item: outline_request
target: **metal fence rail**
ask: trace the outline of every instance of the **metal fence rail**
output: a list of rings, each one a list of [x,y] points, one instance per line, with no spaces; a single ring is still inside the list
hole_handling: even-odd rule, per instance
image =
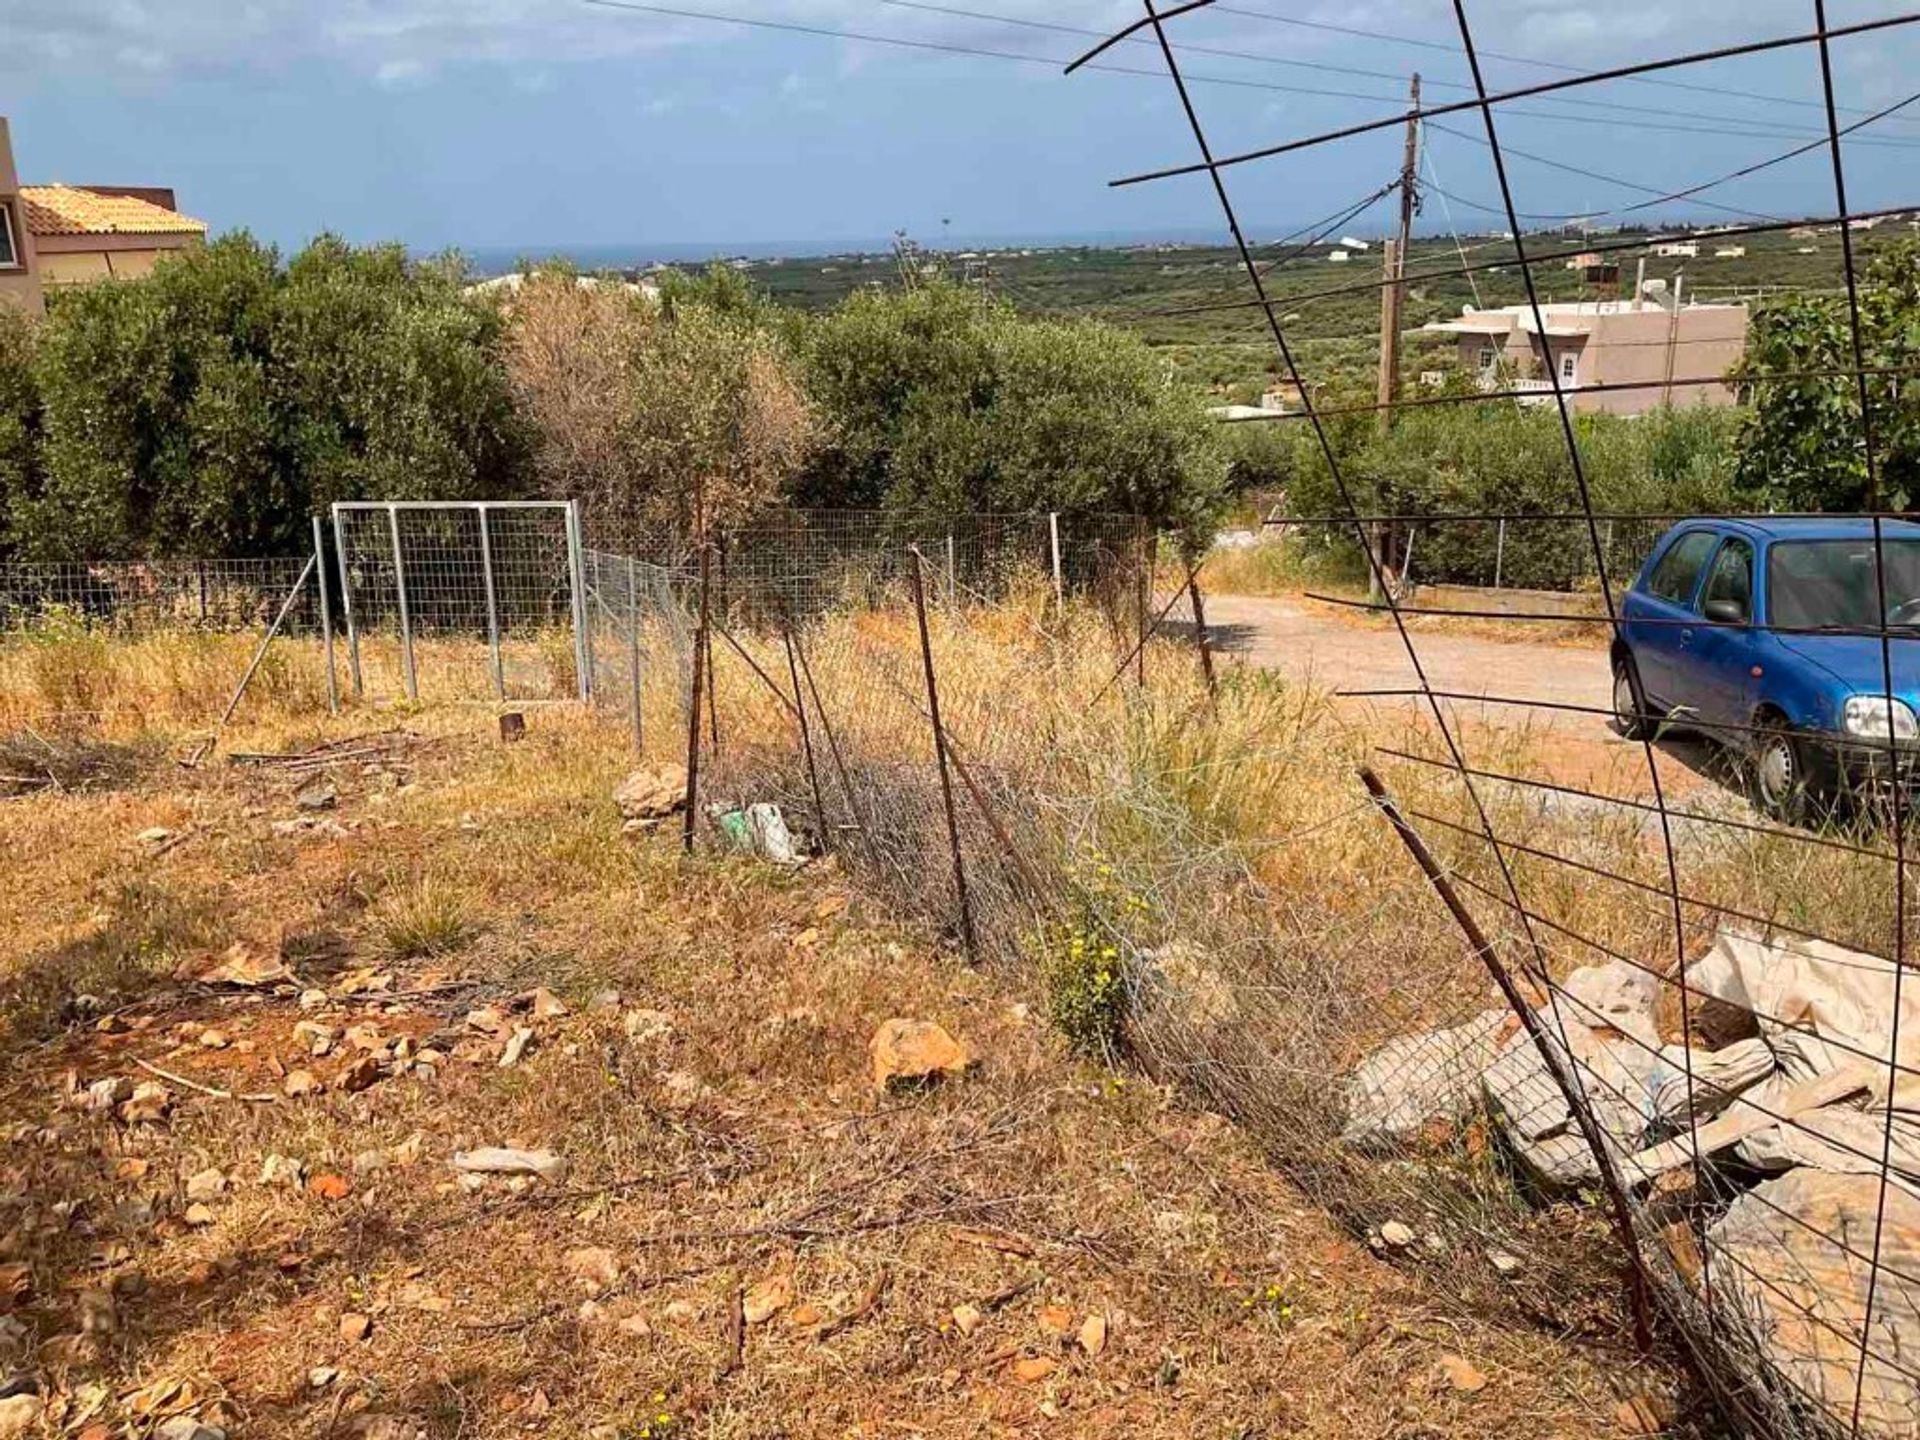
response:
[[[347,638],[349,671],[355,694],[403,692],[407,698],[539,700],[591,694],[592,672],[585,634],[585,589],[576,509],[568,502],[355,502],[336,504],[332,513],[342,620]],[[462,641],[484,640],[484,649]]]
[[[310,557],[302,556],[255,559],[224,558],[0,564],[0,630],[64,620],[133,635],[175,630],[236,631],[265,628]],[[309,590],[288,615],[285,629],[300,633],[317,632],[321,620],[317,599]]]

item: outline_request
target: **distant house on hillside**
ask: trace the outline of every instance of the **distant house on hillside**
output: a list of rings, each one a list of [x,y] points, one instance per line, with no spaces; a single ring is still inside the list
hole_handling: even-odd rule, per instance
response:
[[[1667,242],[1655,246],[1655,255],[1661,258],[1696,258],[1699,254],[1699,244],[1693,241]]]
[[[1327,256],[1329,263],[1346,263],[1350,261],[1350,255],[1348,251],[1343,249],[1335,249]]]
[[[1716,248],[1714,252],[1714,259],[1736,259],[1745,258],[1747,254],[1747,247],[1743,245],[1724,245]]]
[[[178,213],[170,188],[134,186],[22,186],[18,182],[6,119],[0,116],[0,300],[37,313],[44,307],[45,289],[109,279],[137,278],[149,274],[162,255],[203,244],[208,228],[204,222]]]
[[[1456,337],[1460,363],[1475,373],[1483,390],[1519,392],[1521,404],[1549,402],[1554,387],[1547,375],[1549,365],[1577,410],[1629,415],[1642,413],[1662,403],[1728,405],[1736,398],[1724,377],[1745,353],[1747,307],[1736,304],[1673,305],[1645,301],[1609,300],[1542,305],[1543,329],[1537,329],[1531,307],[1517,304],[1488,310],[1469,310],[1454,320],[1427,324],[1426,332]]]
[[[529,278],[528,272],[511,272],[472,283],[465,287],[465,294],[481,296],[495,296],[510,299],[518,294]],[[595,290],[605,286],[612,286],[651,301],[659,298],[659,286],[650,280],[633,281],[595,276],[578,276],[575,282],[578,288],[584,290]]]

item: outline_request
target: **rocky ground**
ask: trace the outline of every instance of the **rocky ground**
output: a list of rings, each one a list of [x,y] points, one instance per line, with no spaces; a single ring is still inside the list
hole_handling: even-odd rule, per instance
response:
[[[543,713],[520,744],[500,744],[482,717],[417,717],[412,735],[278,735],[258,750],[348,741],[312,761],[179,767],[158,754],[94,787],[49,786],[1,804],[0,1125],[0,1437],[244,1436],[777,1435],[1583,1436],[1648,1431],[1666,1414],[1622,1345],[1574,1345],[1496,1315],[1476,1318],[1311,1207],[1233,1127],[1145,1081],[1078,1060],[1046,1026],[1025,976],[977,972],[865,904],[828,860],[791,871],[741,857],[682,858],[675,834],[627,830],[610,796],[631,764],[616,735]]]

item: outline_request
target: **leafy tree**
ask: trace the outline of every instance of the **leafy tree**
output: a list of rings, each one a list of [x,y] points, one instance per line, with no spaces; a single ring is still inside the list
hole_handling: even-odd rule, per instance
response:
[[[35,329],[22,312],[0,305],[0,554],[4,554],[4,538],[9,528],[8,506],[12,497],[34,493],[38,486],[40,406],[38,389],[33,376],[33,352]]]
[[[525,441],[498,356],[503,320],[496,309],[461,296],[457,266],[411,262],[397,246],[360,250],[324,236],[283,268],[275,251],[237,232],[165,261],[146,280],[86,286],[55,297],[31,347],[30,378],[40,415],[31,464],[0,464],[8,543],[31,556],[280,553],[305,546],[308,513],[339,498],[451,498],[514,493],[526,483]]]
[[[1866,509],[1871,499],[1859,386],[1851,372],[1855,365],[1848,302],[1842,296],[1796,295],[1762,305],[1753,317],[1746,354],[1736,374],[1750,389],[1752,405],[1737,448],[1741,482],[1792,510]],[[1862,361],[1870,373],[1865,381],[1884,506],[1903,511],[1920,499],[1920,391],[1912,381],[1920,362],[1920,246],[1908,241],[1875,254],[1859,284]]]
[[[1328,422],[1336,457],[1356,504],[1364,511],[1420,516],[1578,513],[1580,500],[1558,415],[1552,408],[1501,404],[1408,409],[1383,433],[1372,416],[1338,416]],[[1664,407],[1633,418],[1594,413],[1576,417],[1576,437],[1590,498],[1597,512],[1658,514],[1745,508],[1754,502],[1734,474],[1731,441],[1743,422],[1738,411],[1698,406]],[[1513,585],[1561,588],[1593,574],[1592,538],[1581,521],[1509,523],[1502,565],[1503,581]],[[1494,574],[1500,527],[1489,521],[1422,524],[1413,563],[1423,577],[1486,583]],[[1277,426],[1294,445],[1288,508],[1305,515],[1347,514],[1309,425],[1288,421]],[[1621,585],[1642,544],[1662,527],[1616,529],[1609,565]],[[1395,565],[1404,559],[1404,534],[1390,540]],[[1329,537],[1343,547],[1353,540],[1344,526]]]
[[[797,503],[813,506],[886,508],[934,519],[970,511],[1128,511],[1188,533],[1196,543],[1206,536],[1226,490],[1226,456],[1200,392],[1176,382],[1166,366],[1137,338],[1093,322],[1032,320],[952,284],[935,283],[904,292],[859,294],[805,328],[801,337],[808,387],[829,422],[831,438],[795,488]]]
[[[546,493],[583,499],[603,525],[695,532],[702,520],[719,529],[737,526],[780,498],[817,443],[819,425],[776,338],[733,303],[716,310],[685,289],[673,304],[655,303],[614,284],[583,286],[567,274],[531,278],[512,305],[508,365],[514,392],[536,435],[536,468]]]

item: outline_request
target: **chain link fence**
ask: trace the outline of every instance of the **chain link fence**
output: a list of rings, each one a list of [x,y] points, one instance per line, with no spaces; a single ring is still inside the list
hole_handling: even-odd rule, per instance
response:
[[[1214,674],[1201,571],[1154,553],[1056,593],[1049,577],[982,592],[956,582],[925,548],[901,547],[887,584],[851,603],[807,609],[766,583],[766,605],[709,602],[699,727],[696,834],[783,860],[828,852],[898,913],[934,926],[971,957],[1032,976],[1053,1024],[1091,1052],[1125,1057],[1245,1124],[1308,1193],[1394,1263],[1425,1272],[1448,1302],[1606,1344],[1664,1317],[1667,1351],[1746,1428],[1769,1435],[1914,1435],[1920,1290],[1920,1152],[1912,1005],[1878,939],[1891,920],[1887,845],[1739,820],[1709,803],[1678,807],[1529,779],[1538,738],[1423,720],[1411,707],[1357,717],[1320,694],[1247,668]],[[1398,758],[1393,789],[1357,776],[1382,753]],[[741,572],[781,576],[790,560],[734,554]],[[1669,876],[1658,825],[1684,832]],[[700,651],[698,583],[680,591]],[[1470,734],[1471,763],[1444,753]],[[1676,925],[1689,960],[1674,969]]]

